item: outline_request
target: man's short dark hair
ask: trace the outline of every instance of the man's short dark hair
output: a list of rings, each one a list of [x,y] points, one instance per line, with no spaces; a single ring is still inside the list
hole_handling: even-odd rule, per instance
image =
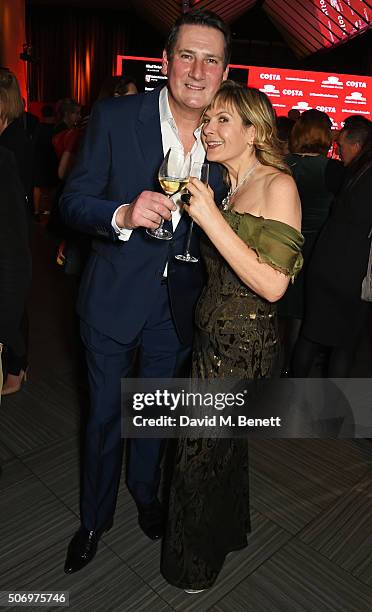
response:
[[[347,128],[351,127],[355,125],[370,125],[371,123],[367,118],[362,115],[349,115],[344,121],[344,127]]]
[[[180,16],[174,24],[166,42],[165,48],[168,58],[171,58],[175,47],[180,27],[184,25],[198,25],[213,28],[218,30],[224,35],[224,67],[226,68],[230,60],[231,50],[231,32],[229,26],[214,12],[207,10],[196,9]]]
[[[362,147],[364,146],[368,139],[370,139],[372,134],[372,123],[368,121],[366,122],[360,122],[349,123],[341,130],[340,134],[344,134],[347,141],[353,144],[358,144]]]

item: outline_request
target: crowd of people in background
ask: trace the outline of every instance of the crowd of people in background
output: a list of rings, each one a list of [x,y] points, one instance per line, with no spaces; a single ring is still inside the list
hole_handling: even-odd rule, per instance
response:
[[[341,130],[332,132],[332,121],[325,113],[313,109],[303,112],[294,122],[290,117],[278,117],[278,129],[284,141],[283,152],[287,152],[286,159],[298,187],[302,209],[302,232],[305,238],[303,251],[304,266],[295,284],[290,287],[278,305],[282,336],[282,376],[308,377],[318,357],[318,367],[314,370],[318,376],[341,377],[350,376],[356,349],[368,322],[369,304],[361,299],[361,285],[366,274],[371,240],[372,212],[368,197],[372,184],[372,122],[360,114],[347,117]],[[333,159],[331,153],[336,150],[338,159]]]

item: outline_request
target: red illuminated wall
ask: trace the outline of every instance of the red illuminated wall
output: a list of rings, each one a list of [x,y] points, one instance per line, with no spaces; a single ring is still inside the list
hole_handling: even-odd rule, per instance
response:
[[[26,41],[25,32],[25,0],[0,0],[0,65],[7,67],[14,72],[18,79],[22,95],[26,100],[26,64],[18,57],[23,49],[23,45]]]

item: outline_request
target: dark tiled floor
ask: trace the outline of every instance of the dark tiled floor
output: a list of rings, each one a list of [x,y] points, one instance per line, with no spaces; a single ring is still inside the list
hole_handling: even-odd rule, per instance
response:
[[[372,445],[366,440],[268,440],[251,442],[251,469],[252,529],[248,549],[229,555],[215,587],[208,592],[192,596],[168,585],[159,573],[160,545],[147,540],[138,529],[134,504],[123,482],[113,529],[103,537],[95,560],[89,567],[70,577],[62,573],[67,542],[78,524],[79,460],[79,410],[86,397],[73,310],[76,282],[55,271],[52,262],[52,244],[42,227],[35,228],[34,280],[30,304],[31,342],[30,379],[20,394],[5,398],[0,409],[0,460],[4,468],[0,483],[0,590],[69,590],[71,609],[82,611],[148,611],[185,610],[225,612],[371,612],[372,605]],[[354,374],[368,377],[371,365],[368,344],[363,343]]]

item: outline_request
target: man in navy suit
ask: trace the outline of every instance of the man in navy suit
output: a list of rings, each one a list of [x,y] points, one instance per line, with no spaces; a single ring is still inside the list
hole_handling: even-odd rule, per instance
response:
[[[134,358],[138,354],[138,377],[167,378],[182,374],[190,357],[193,329],[194,308],[203,284],[203,272],[200,264],[189,265],[175,260],[174,255],[183,251],[189,218],[180,213],[177,197],[169,199],[161,192],[156,174],[169,147],[179,147],[195,161],[204,161],[205,153],[200,138],[200,116],[227,75],[230,49],[230,33],[225,23],[213,12],[196,10],[181,16],[171,31],[163,55],[163,72],[168,78],[167,87],[150,93],[106,100],[95,106],[78,162],[70,177],[60,203],[62,215],[69,225],[94,236],[92,252],[82,280],[78,302],[82,337],[86,350],[91,400],[91,406],[86,435],[83,484],[81,499],[81,527],[70,542],[65,567],[66,574],[83,568],[95,555],[99,538],[112,524],[121,473],[122,459],[120,380],[131,374]],[[137,505],[140,528],[153,540],[162,536],[163,512],[157,496],[159,482],[162,440],[131,440],[128,471],[128,486]],[[146,233],[146,228],[157,228],[163,218],[175,235],[171,241],[156,240]],[[210,184],[216,190],[223,188],[221,176],[216,167],[211,169]],[[198,245],[195,232],[191,252],[197,253]]]

